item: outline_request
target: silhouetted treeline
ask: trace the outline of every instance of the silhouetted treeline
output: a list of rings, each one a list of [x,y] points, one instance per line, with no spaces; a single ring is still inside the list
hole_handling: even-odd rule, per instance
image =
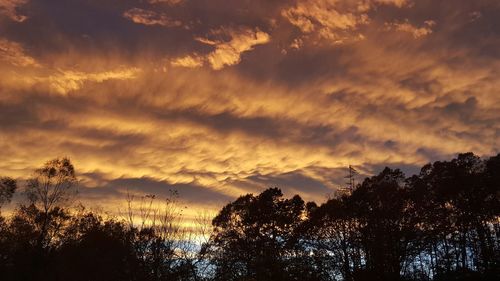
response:
[[[245,195],[224,206],[207,227],[200,219],[198,226],[187,229],[182,227],[174,202],[170,197],[159,207],[153,204],[154,196],[141,197],[137,208],[133,208],[134,196],[128,196],[126,216],[120,219],[89,211],[84,208],[70,208],[73,191],[77,181],[73,167],[68,159],[54,159],[35,171],[22,192],[26,198],[9,217],[0,217],[0,280],[203,280],[226,281],[344,280],[348,281],[381,280],[500,280],[500,154],[488,159],[481,159],[470,152],[451,160],[425,165],[418,175],[407,177],[399,170],[385,169],[379,174],[366,179],[349,194],[330,199],[320,206],[313,202],[306,203],[298,195],[287,199],[278,188],[270,188],[258,195]],[[11,178],[0,178],[0,207],[10,201],[18,185]]]

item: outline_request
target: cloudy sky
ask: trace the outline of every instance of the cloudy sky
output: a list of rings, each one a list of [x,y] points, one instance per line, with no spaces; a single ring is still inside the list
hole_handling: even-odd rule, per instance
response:
[[[453,157],[456,153],[471,151],[481,156],[497,154],[500,146],[500,0],[115,0],[0,0],[0,174],[23,179],[35,168],[52,158],[66,156],[71,158],[81,179],[80,198],[104,207],[123,202],[126,191],[166,195],[169,189],[178,190],[181,198],[191,210],[216,208],[244,193],[259,192],[269,186],[280,186],[287,194],[300,193],[305,199],[321,201],[343,183],[347,165],[352,164],[364,175],[379,172],[383,166],[400,167],[411,174],[426,162]]]

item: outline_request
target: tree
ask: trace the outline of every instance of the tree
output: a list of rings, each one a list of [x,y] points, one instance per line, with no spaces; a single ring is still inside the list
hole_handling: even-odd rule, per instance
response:
[[[11,178],[7,177],[1,177],[0,180],[0,209],[5,204],[10,202],[12,198],[12,197],[15,192],[17,188],[17,184],[15,180]]]
[[[83,212],[72,217],[68,223],[61,238],[62,242],[53,256],[53,262],[48,266],[52,266],[47,274],[47,279],[58,280],[92,280],[96,281],[131,280],[156,280],[149,278],[150,274],[145,267],[141,267],[140,258],[136,251],[134,243],[135,239],[135,229],[130,229],[122,222],[116,221],[112,219],[105,220],[97,214]]]
[[[77,183],[77,179],[75,175],[75,171],[73,166],[68,158],[58,158],[46,162],[43,167],[35,170],[32,178],[28,180],[26,192],[29,202],[46,214],[50,212],[53,208],[58,207],[70,200],[75,190],[73,189]]]
[[[40,234],[38,239],[37,246],[40,250],[49,245],[52,239],[51,232],[55,229],[50,229],[53,225],[53,221],[57,221],[60,217],[66,217],[65,212],[61,207],[72,198],[72,192],[77,182],[75,174],[75,169],[68,158],[58,158],[47,162],[40,168],[35,170],[33,177],[28,180],[26,194],[29,202],[40,214],[36,215],[40,217],[37,221],[40,226]]]
[[[367,178],[350,194],[329,200],[319,206],[312,202],[306,203],[298,196],[286,199],[278,188],[270,188],[258,195],[249,194],[241,197],[223,207],[208,227],[207,216],[200,217],[200,227],[194,230],[181,226],[181,208],[177,208],[176,195],[157,203],[155,195],[145,195],[135,204],[132,196],[128,196],[128,213],[122,221],[112,218],[105,219],[94,212],[69,212],[65,207],[77,182],[74,169],[68,159],[56,159],[48,162],[34,173],[28,184],[29,204],[20,204],[14,213],[7,218],[0,217],[0,275],[2,280],[142,280],[147,281],[176,280],[249,281],[253,280],[330,281],[394,280],[431,281],[457,280],[464,281],[500,280],[500,154],[483,160],[471,153],[466,153],[448,161],[438,161],[424,166],[419,174],[408,178],[399,170],[385,169],[377,175]],[[14,179],[1,178],[1,203],[10,201],[16,186]]]
[[[63,207],[71,198],[77,181],[74,168],[68,158],[50,160],[40,168],[35,170],[33,176],[27,181],[26,194],[29,205],[21,204],[11,219],[8,232],[11,246],[8,255],[11,263],[15,265],[12,272],[25,275],[26,279],[43,279],[47,272],[53,252],[58,248],[64,228],[71,216]]]
[[[480,253],[481,257],[479,267],[486,272],[489,272],[498,278],[500,277],[500,238],[500,218],[500,154],[488,159],[485,164],[485,169],[483,175],[484,185],[483,198],[481,203],[481,212],[482,214],[479,220],[478,235],[480,243]]]
[[[306,257],[305,252],[295,234],[297,228],[305,218],[305,210],[304,201],[298,196],[288,199],[283,199],[281,191],[276,188],[269,188],[256,197],[250,194],[240,197],[235,201],[225,206],[213,220],[214,232],[209,242],[201,251],[207,251],[215,267],[214,280],[308,280],[314,273],[314,269],[307,264],[302,262],[302,258]]]
[[[410,204],[407,191],[405,187],[405,175],[399,170],[385,168],[380,174],[366,179],[362,183],[347,200],[349,212],[357,219],[359,230],[359,242],[362,246],[366,265],[365,270],[370,280],[399,280],[405,262],[413,252],[413,241],[415,237],[416,226],[412,216],[408,212]],[[366,277],[359,277],[356,279],[363,279]],[[359,276],[365,276],[365,272]]]
[[[415,205],[419,206],[418,217],[422,219],[426,235],[422,240],[426,245],[426,252],[431,258],[431,267],[434,275],[445,276],[463,271],[478,271],[485,274],[498,274],[498,255],[494,256],[498,248],[498,230],[494,230],[496,224],[498,227],[499,208],[500,204],[498,195],[500,167],[497,156],[484,161],[472,153],[465,153],[450,161],[438,161],[424,166],[418,176],[413,177],[411,185]]]
[[[310,203],[308,208],[309,212],[308,219],[300,228],[303,238],[309,246],[314,249],[314,254],[321,263],[322,270],[326,276],[342,276],[343,280],[348,281],[353,280],[353,274],[361,269],[361,263],[363,250],[359,242],[359,222],[348,207],[346,197],[341,198],[332,198],[325,203],[318,207]]]
[[[128,225],[128,229],[134,234],[134,239],[133,243],[137,257],[145,271],[149,272],[152,280],[186,280],[185,276],[192,274],[188,271],[195,272],[188,267],[189,261],[185,253],[194,249],[185,249],[186,244],[190,241],[185,241],[186,237],[186,233],[181,227],[182,209],[177,205],[178,191],[171,190],[169,196],[163,200],[157,201],[158,197],[152,194],[145,195],[137,198],[129,193],[127,195],[127,210],[125,216]]]

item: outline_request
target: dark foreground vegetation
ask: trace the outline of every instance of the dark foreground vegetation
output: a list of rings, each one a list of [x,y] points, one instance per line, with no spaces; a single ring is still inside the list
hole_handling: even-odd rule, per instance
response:
[[[254,281],[307,280],[375,280],[500,280],[500,155],[483,160],[469,152],[449,161],[428,164],[422,168],[420,174],[407,178],[400,170],[384,169],[380,174],[367,178],[350,193],[328,200],[325,204],[305,203],[298,195],[287,200],[277,188],[268,189],[258,195],[244,195],[221,209],[208,228],[200,224],[197,229],[185,230],[177,223],[176,212],[171,200],[165,201],[164,208],[152,207],[154,196],[142,197],[138,208],[132,208],[133,199],[129,197],[127,214],[123,219],[109,217],[80,208],[70,207],[71,192],[77,182],[73,166],[68,159],[57,159],[49,162],[35,172],[22,191],[26,198],[9,217],[0,217],[0,280],[6,280],[229,280]],[[17,186],[14,180],[3,177],[0,181],[0,206],[9,202]]]

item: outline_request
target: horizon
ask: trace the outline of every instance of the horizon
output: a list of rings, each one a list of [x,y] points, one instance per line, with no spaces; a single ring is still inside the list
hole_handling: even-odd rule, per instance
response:
[[[75,194],[71,196],[70,202],[64,206],[72,213],[77,213],[82,211],[95,212],[102,215],[107,218],[127,222],[127,200],[132,199],[133,207],[136,216],[139,212],[139,208],[142,207],[143,200],[147,200],[152,197],[153,207],[158,210],[164,207],[165,201],[171,202],[173,207],[180,216],[175,219],[177,225],[186,229],[186,231],[196,233],[196,220],[204,216],[215,217],[220,210],[220,208],[242,196],[249,195],[256,195],[261,192],[270,188],[278,188],[284,192],[284,196],[290,198],[296,195],[302,196],[299,192],[292,192],[280,186],[262,186],[262,189],[251,192],[237,194],[232,198],[209,207],[199,209],[190,207],[188,201],[182,198],[178,189],[170,189],[157,193],[149,193],[141,190],[141,183],[130,185],[136,189],[132,190],[128,187],[119,186],[124,190],[111,202],[106,202],[107,198],[101,203],[97,203],[89,196],[88,191],[79,176],[77,167],[75,167],[75,175],[78,181],[74,187]],[[337,179],[340,184],[331,192],[310,200],[303,199],[307,202],[322,204],[333,198],[339,198],[349,193],[365,180],[377,174],[381,173],[383,169],[387,168],[400,170],[408,178],[419,175],[420,169],[413,173],[405,171],[405,167],[389,166],[382,167],[371,174],[360,174],[353,165],[352,168],[356,171],[353,173],[354,185],[349,191],[350,186],[349,182],[349,166],[344,169],[344,174]],[[13,195],[12,200],[3,206],[1,211],[8,216],[15,213],[18,208],[29,203],[29,199],[26,197],[25,190],[30,176],[26,175],[23,177],[17,178],[13,178],[17,183],[17,187],[16,191]],[[135,216],[134,221],[134,225],[140,225],[142,219]],[[433,162],[425,163],[425,165],[437,162],[451,160],[449,159],[438,159]],[[480,157],[483,161],[494,155]],[[146,178],[141,178],[147,181],[152,179]],[[9,177],[9,175],[0,175],[4,177]],[[95,188],[103,188],[101,185]],[[43,167],[42,163],[38,168]]]

